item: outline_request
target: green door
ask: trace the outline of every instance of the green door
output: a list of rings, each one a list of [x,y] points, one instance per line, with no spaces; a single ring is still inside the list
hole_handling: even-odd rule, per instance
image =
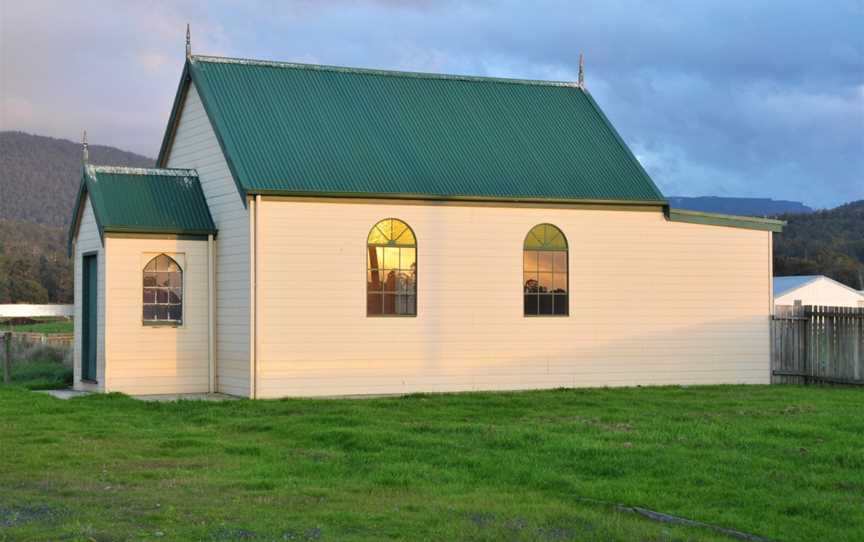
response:
[[[82,302],[81,375],[82,380],[96,381],[96,361],[97,349],[96,345],[97,331],[97,255],[88,255],[83,258]]]

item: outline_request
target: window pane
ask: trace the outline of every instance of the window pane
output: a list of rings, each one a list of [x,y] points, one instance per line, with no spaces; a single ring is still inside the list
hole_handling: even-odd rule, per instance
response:
[[[397,244],[402,244],[402,240],[401,237],[407,229],[407,225],[402,222],[398,220],[391,220],[391,239],[394,241],[398,241]]]
[[[383,267],[387,269],[399,269],[399,248],[393,247],[384,247],[384,263]]]
[[[373,227],[369,234],[367,242],[369,244],[387,244],[388,240],[384,234],[379,228],[377,224],[375,227]]]
[[[167,286],[171,287],[176,288],[182,287],[182,275],[177,272],[169,272],[168,275],[168,282]]]
[[[553,255],[553,271],[558,272],[567,272],[567,251],[557,251],[552,253]]]
[[[554,315],[565,315],[569,314],[568,305],[568,295],[564,294],[560,295],[554,295]]]
[[[565,249],[567,245],[563,235],[556,227],[549,226],[546,233],[547,235],[545,246],[546,248],[559,249]]]
[[[553,292],[563,293],[567,291],[567,273],[555,273],[553,276]]]
[[[549,315],[553,314],[553,296],[550,294],[544,294],[539,294],[538,314],[543,315]]]
[[[156,315],[156,305],[144,305],[143,310],[143,316],[144,320],[154,320]]]
[[[156,293],[155,289],[151,288],[143,288],[143,303],[156,303]]]
[[[383,247],[377,247],[369,246],[367,251],[368,255],[368,260],[367,267],[373,269],[377,268],[381,268],[383,264]]]
[[[380,315],[382,312],[382,294],[378,293],[368,293],[367,296],[367,314],[372,315]]]
[[[372,269],[367,271],[367,289],[371,291],[376,291],[381,290],[383,286],[381,278],[382,278],[382,272],[376,269]]]
[[[165,256],[161,256],[163,261],[159,268],[159,271],[165,271],[174,273],[178,273],[181,271],[179,265],[172,258]]]
[[[412,315],[416,313],[416,296],[412,295],[398,295],[396,298],[396,314]]]
[[[537,293],[538,289],[537,273],[523,273],[523,290],[526,292],[532,292]]]
[[[383,235],[388,241],[392,240],[392,219],[385,219],[378,223],[377,227]]]
[[[415,285],[413,277],[410,271],[405,270],[401,270],[398,274],[397,285],[396,289],[398,293],[409,294],[414,293],[415,289]]]
[[[178,304],[176,305],[168,305],[168,318],[166,318],[170,320],[179,321],[178,322],[182,320],[182,306]]]
[[[150,286],[156,286],[156,274],[154,273],[145,273],[143,279],[143,284],[145,287]]]
[[[160,288],[161,289],[156,289],[156,302],[159,303],[168,303],[168,292],[166,289]]]
[[[159,258],[152,258],[147,264],[144,269],[145,272],[153,272],[157,271],[157,259]]]
[[[416,245],[415,237],[411,230],[406,226],[406,228],[396,240],[396,244],[404,246],[409,245],[411,246]]]
[[[526,238],[524,244],[525,248],[542,248],[544,243],[544,225],[539,225],[532,228]]]
[[[400,248],[400,268],[405,270],[409,270],[415,267],[416,261],[416,248]]]
[[[170,280],[170,274],[166,272],[157,272],[156,275],[156,285],[162,287],[168,287]]]
[[[396,314],[395,306],[396,304],[396,298],[395,294],[389,294],[385,293],[383,296],[383,307],[382,314]]]
[[[540,292],[551,292],[553,285],[553,274],[541,272],[538,276],[538,286]]]
[[[182,301],[182,290],[178,288],[172,288],[169,292],[169,303],[176,304],[180,304]]]
[[[383,291],[393,292],[396,290],[397,280],[397,270],[382,270],[383,286]]]
[[[534,294],[524,294],[524,315],[538,315],[538,296]]]
[[[552,252],[544,251],[540,251],[538,254],[538,267],[540,272],[552,272],[553,259]]]
[[[163,320],[168,320],[168,305],[156,305],[156,314],[155,319],[165,321]]]
[[[524,264],[524,271],[528,272],[533,271],[537,271],[538,267],[538,251],[527,251],[527,250],[523,252]]]

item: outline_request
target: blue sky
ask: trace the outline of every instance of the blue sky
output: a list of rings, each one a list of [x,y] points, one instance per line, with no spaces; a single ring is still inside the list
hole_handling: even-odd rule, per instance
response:
[[[201,2],[107,1],[57,2],[0,0],[0,127],[77,140],[86,126],[93,143],[110,144],[154,157],[157,152],[182,66],[185,23],[191,21],[195,53],[367,67],[573,81],[580,51],[585,53],[587,87],[666,195],[748,196],[798,200],[819,208],[864,198],[864,5],[863,1],[655,2],[612,0],[594,2],[390,1]]]

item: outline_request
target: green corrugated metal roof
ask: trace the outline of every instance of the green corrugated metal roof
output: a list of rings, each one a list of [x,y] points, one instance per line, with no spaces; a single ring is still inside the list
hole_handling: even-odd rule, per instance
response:
[[[176,119],[187,75],[196,85],[241,193],[539,200],[595,200],[616,202],[665,203],[663,196],[584,88],[566,83],[409,73],[195,56],[187,64],[172,122]],[[169,125],[158,163],[166,161],[174,128]]]
[[[107,232],[156,233],[195,235],[215,234],[216,230],[195,170],[181,169],[157,169],[86,165],[83,171],[82,181],[70,230],[70,243],[74,236],[85,195],[89,195],[90,201],[101,235]]]

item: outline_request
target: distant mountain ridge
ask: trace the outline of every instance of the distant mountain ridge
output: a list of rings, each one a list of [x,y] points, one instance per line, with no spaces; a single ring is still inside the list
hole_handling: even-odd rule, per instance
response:
[[[814,210],[800,202],[783,200],[774,200],[770,198],[754,198],[710,196],[694,197],[673,196],[667,198],[671,206],[677,208],[703,212],[763,217],[785,214],[802,214],[815,212]]]
[[[51,226],[64,226],[68,224],[80,180],[82,151],[80,143],[16,131],[0,131],[0,219],[34,222]],[[92,163],[146,167],[152,167],[156,160],[138,154],[103,145],[91,145],[89,149]]]

